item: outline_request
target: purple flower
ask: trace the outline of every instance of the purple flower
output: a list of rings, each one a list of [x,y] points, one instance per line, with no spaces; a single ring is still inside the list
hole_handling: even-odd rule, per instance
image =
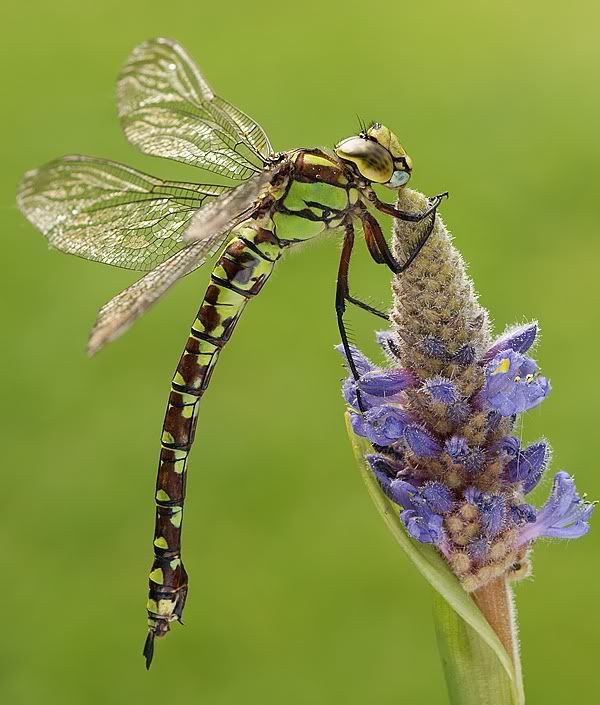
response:
[[[468,553],[476,562],[481,563],[487,561],[490,541],[486,536],[482,536],[469,543],[468,548]]]
[[[418,488],[412,483],[402,479],[396,479],[391,482],[390,489],[390,494],[395,502],[405,509],[411,509],[416,510],[422,506],[426,506],[432,511],[436,513],[446,513],[452,510],[453,502],[452,492],[444,485],[440,482],[433,481],[427,483],[420,488]]]
[[[433,457],[439,455],[441,451],[441,446],[430,433],[420,426],[412,424],[405,428],[405,439],[408,445],[415,455],[422,457]]]
[[[400,517],[410,535],[423,543],[439,543],[443,537],[443,519],[442,514],[451,511],[453,504],[452,492],[440,482],[430,482],[418,489],[413,483],[398,479],[392,481],[389,488],[389,497],[401,507]]]
[[[351,423],[355,434],[368,438],[370,442],[380,446],[387,446],[395,443],[403,437],[408,424],[413,420],[405,411],[393,406],[382,405],[371,408],[363,414],[357,413],[351,413]]]
[[[522,525],[522,524],[535,522],[536,518],[536,509],[531,505],[524,503],[511,506],[511,517],[513,522],[517,525]]]
[[[453,435],[445,442],[444,447],[445,452],[450,456],[455,463],[462,463],[468,455],[470,451],[467,441],[462,436]]]
[[[542,476],[546,466],[548,455],[548,447],[546,443],[542,442],[532,444],[522,451],[518,450],[514,455],[513,459],[505,466],[504,477],[510,483],[523,482],[522,489],[525,494],[529,493],[539,482]]]
[[[509,350],[523,354],[532,346],[535,341],[537,334],[537,322],[533,322],[524,325],[512,327],[496,340],[486,353],[482,359],[482,363],[486,363],[493,359],[497,354]]]
[[[400,518],[411,536],[422,543],[429,543],[436,544],[440,542],[443,536],[443,520],[441,516],[433,513],[425,508],[418,512],[411,510],[405,510],[400,513]]]
[[[487,405],[503,416],[509,416],[526,411],[536,406],[543,401],[550,391],[550,384],[546,378],[536,376],[537,366],[535,362],[521,354],[508,350],[497,355],[488,365],[486,369],[486,382],[481,394]]]
[[[438,481],[433,481],[425,484],[422,488],[421,493],[430,508],[437,513],[447,513],[451,511],[454,503],[452,493],[444,484]]]
[[[350,346],[350,350],[353,362],[359,375],[362,376],[375,369],[375,365],[354,346]],[[347,368],[349,369],[348,360],[343,345],[341,343],[334,348],[343,356]]]
[[[348,377],[344,382],[342,386],[342,395],[347,404],[357,410],[359,410],[356,387],[356,382],[352,377]],[[370,408],[372,406],[377,404],[379,400],[375,399],[376,400],[365,399],[361,394],[361,400],[366,408]]]
[[[417,380],[414,374],[407,370],[400,368],[382,369],[376,368],[357,348],[351,347],[352,358],[360,376],[357,382],[351,374],[345,381],[342,388],[342,392],[347,405],[359,410],[357,391],[357,384],[359,391],[363,409],[368,409],[380,405],[384,402],[397,402],[401,400],[400,393],[406,389],[416,384]],[[343,346],[339,345],[335,347],[345,358],[345,363],[348,368],[348,363]]]
[[[416,510],[419,505],[427,504],[420,495],[419,490],[411,483],[402,479],[397,479],[392,481],[390,488],[390,495],[394,502],[403,508]]]
[[[537,324],[527,324],[503,334],[479,360],[474,353],[487,345],[478,337],[465,341],[459,328],[454,337],[423,334],[421,327],[414,337],[382,333],[377,336],[392,363],[388,368],[377,368],[354,347],[351,352],[359,373],[358,382],[351,377],[344,382],[344,397],[351,407],[350,418],[355,433],[368,439],[376,450],[365,457],[383,493],[399,507],[400,519],[409,535],[419,542],[433,544],[449,562],[467,590],[475,590],[501,574],[514,573],[515,556],[519,556],[538,537],[575,538],[586,534],[594,505],[577,496],[572,478],[566,473],[557,473],[549,500],[538,510],[523,500],[539,483],[549,462],[550,448],[544,440],[523,447],[513,432],[518,414],[538,405],[551,390],[547,379],[538,376],[536,363],[524,354],[535,341]],[[459,351],[452,354],[444,341],[461,340]],[[485,333],[483,316],[481,327],[472,329],[479,335]],[[357,392],[360,396],[363,413],[358,411]]]
[[[370,466],[373,473],[378,481],[380,486],[383,491],[390,499],[395,500],[390,490],[391,486],[392,480],[400,474],[403,470],[402,466],[387,455],[379,454],[368,454],[366,459]]]
[[[392,402],[400,401],[400,397],[394,395],[386,397],[382,397],[369,394],[363,391],[359,381],[358,385],[360,388],[360,396],[363,408],[366,410],[380,405],[387,401]],[[344,382],[342,388],[342,394],[347,404],[357,410],[359,409],[357,391],[357,384],[353,377],[349,376]]]
[[[466,402],[462,401],[458,401],[448,406],[448,419],[452,425],[460,425],[466,422],[472,412],[470,405]]]
[[[449,360],[451,356],[447,348],[445,343],[441,340],[433,336],[426,336],[421,343],[421,347],[424,353],[433,358],[441,360]]]
[[[452,362],[461,366],[467,366],[473,363],[475,359],[475,350],[472,345],[468,344],[461,347],[452,357]]]
[[[400,459],[396,460],[388,455],[377,453],[366,455],[366,459],[373,471],[382,473],[391,478],[396,476],[403,470],[403,466],[400,461]]]
[[[401,368],[383,370],[377,369],[372,370],[361,376],[358,383],[360,391],[373,396],[387,398],[397,395],[401,392],[410,387],[415,385],[417,380],[414,374],[409,371]]]
[[[342,388],[342,394],[347,404],[357,410],[359,409],[357,390],[357,381],[350,375],[344,382]],[[383,398],[366,393],[361,389],[360,399],[361,398],[362,405],[365,410],[380,405],[384,402]],[[394,395],[384,400],[394,402],[399,400]]]
[[[485,493],[471,486],[465,491],[464,496],[467,501],[477,507],[480,513],[481,524],[484,532],[487,536],[492,538],[498,534],[504,527],[506,520],[506,499],[501,495],[497,495]]]
[[[447,405],[453,404],[458,401],[458,393],[454,384],[448,379],[441,376],[435,376],[425,381],[423,388],[431,397],[435,401]]]
[[[393,333],[389,331],[378,331],[376,334],[376,340],[390,361],[395,364],[400,356],[400,351],[397,346]]]
[[[556,474],[549,499],[537,513],[535,521],[525,524],[521,529],[519,537],[520,545],[540,537],[569,539],[581,537],[589,531],[589,519],[595,507],[595,503],[591,503],[578,496],[573,478],[567,472],[561,471]]]
[[[480,447],[470,448],[466,440],[462,436],[454,435],[445,441],[444,448],[445,452],[451,457],[453,462],[464,466],[465,470],[471,473],[479,470],[485,461],[485,452]]]
[[[504,453],[511,457],[515,457],[520,449],[520,443],[519,439],[513,436],[508,436],[503,438],[495,445],[494,449],[499,453]]]
[[[393,480],[390,486],[390,497],[403,508],[400,514],[401,519],[405,525],[407,530],[411,536],[423,543],[438,543],[442,537],[443,517],[434,510],[452,505],[450,496],[446,496],[443,486],[437,487],[431,487],[420,490],[412,484],[403,480]]]
[[[498,427],[503,417],[498,412],[493,410],[489,412],[487,419],[487,427],[489,431],[495,431]],[[483,401],[483,396],[482,394],[477,397],[477,402]]]
[[[391,499],[393,498],[390,495],[389,490],[391,482],[391,478],[384,472],[377,468],[372,468],[374,474],[383,492]]]

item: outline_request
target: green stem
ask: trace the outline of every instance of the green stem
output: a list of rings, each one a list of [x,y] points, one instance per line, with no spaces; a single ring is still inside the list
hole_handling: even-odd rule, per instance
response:
[[[433,604],[436,633],[451,705],[512,705],[524,703],[524,694],[514,690],[521,691],[521,672],[513,601],[510,588],[504,578],[498,578],[474,593],[473,599],[511,658],[515,674],[515,682],[511,683],[504,670],[497,668],[497,656],[491,648],[469,624],[463,620],[439,593],[434,593]]]

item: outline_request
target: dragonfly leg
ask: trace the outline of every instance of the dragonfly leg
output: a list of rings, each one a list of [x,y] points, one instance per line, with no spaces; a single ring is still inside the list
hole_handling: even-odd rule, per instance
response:
[[[374,315],[387,321],[389,321],[388,314],[356,298],[349,293],[346,295],[346,300],[356,306]]]
[[[430,203],[424,210],[415,212],[410,212],[399,210],[392,205],[384,202],[379,199],[374,191],[370,190],[368,193],[369,200],[376,209],[386,214],[405,221],[414,222],[419,222],[436,211],[443,199],[448,196],[448,192],[443,192],[429,199]]]
[[[344,315],[346,308],[346,303],[349,299],[349,286],[348,279],[350,260],[354,244],[354,228],[351,220],[347,218],[344,224],[344,236],[338,271],[336,289],[335,306],[338,326],[343,347],[350,371],[355,380],[359,380],[360,376],[355,364],[344,321]],[[357,386],[356,392],[358,409],[362,412],[366,411],[362,401],[360,391]]]
[[[434,229],[436,214],[436,210],[430,211],[432,216],[423,236],[419,240],[413,251],[404,263],[397,261],[391,251],[378,222],[365,208],[359,215],[364,231],[367,246],[372,257],[377,263],[384,264],[395,274],[399,274],[405,271],[412,263],[428,240]]]
[[[394,273],[401,273],[407,269],[412,263],[428,240],[434,230],[437,212],[434,211],[424,235],[420,239],[413,251],[404,264]]]

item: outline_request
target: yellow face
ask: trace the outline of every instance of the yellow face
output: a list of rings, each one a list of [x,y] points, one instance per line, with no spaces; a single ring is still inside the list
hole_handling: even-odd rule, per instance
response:
[[[401,188],[409,181],[412,168],[412,161],[400,144],[396,135],[386,127],[378,123],[373,123],[367,131],[346,139],[339,143],[335,149],[336,155],[345,161],[353,163],[361,175],[369,181],[381,184],[393,189]]]

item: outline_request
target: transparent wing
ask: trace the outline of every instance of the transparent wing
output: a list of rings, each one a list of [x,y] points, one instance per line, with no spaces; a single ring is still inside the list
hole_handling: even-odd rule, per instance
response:
[[[18,190],[17,203],[27,219],[44,234],[52,246],[62,251],[115,266],[143,271],[152,269],[184,247],[183,235],[195,212],[209,200],[229,191],[228,187],[161,180],[111,161],[80,156],[68,156],[26,173]]]
[[[94,354],[102,347],[122,334],[141,316],[178,280],[198,267],[217,250],[227,236],[220,234],[195,243],[177,253],[113,298],[101,308],[89,338],[87,349],[90,355]]]
[[[132,52],[120,75],[117,86],[118,109],[124,131],[129,141],[144,152],[194,165],[231,178],[244,179],[262,169],[272,151],[267,137],[261,127],[248,116],[214,94],[196,66],[183,48],[173,40],[157,38],[143,43]]]
[[[186,242],[202,240],[214,234],[227,233],[253,213],[264,197],[268,194],[269,186],[276,172],[270,169],[264,171],[245,182],[223,194],[195,213],[183,237]]]

